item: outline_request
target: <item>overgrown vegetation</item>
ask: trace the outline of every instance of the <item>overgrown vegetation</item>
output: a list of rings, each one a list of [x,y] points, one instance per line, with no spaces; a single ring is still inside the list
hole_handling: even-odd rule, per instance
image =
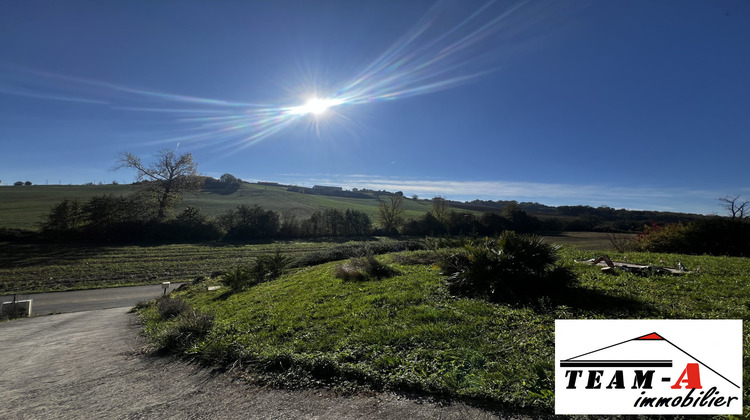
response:
[[[636,242],[638,249],[651,252],[670,252],[674,253],[740,256],[750,256],[750,223],[745,219],[710,218],[685,224],[671,224],[662,226],[654,224],[645,227],[644,232],[640,234]]]
[[[303,255],[295,261],[292,265],[296,267],[311,266],[333,261],[343,260],[349,258],[355,258],[371,254],[378,255],[393,252],[398,252],[408,250],[417,250],[425,248],[424,242],[416,240],[405,240],[399,241],[386,240],[382,241],[374,241],[359,243],[354,242],[346,244],[338,245],[322,250],[316,251]]]
[[[157,310],[161,318],[161,319],[168,320],[183,314],[190,310],[189,304],[184,300],[178,297],[163,296],[155,300]]]
[[[596,267],[581,265],[569,267],[580,282],[563,294],[539,293],[533,298],[507,303],[452,295],[445,277],[422,258],[449,255],[438,248],[376,257],[377,261],[398,271],[393,277],[384,277],[376,281],[351,281],[335,277],[341,260],[301,270],[226,297],[221,291],[211,292],[200,286],[176,293],[201,313],[214,313],[213,328],[199,340],[183,344],[184,328],[174,320],[164,320],[151,308],[142,312],[155,345],[178,349],[178,353],[246,369],[247,377],[257,382],[293,388],[323,386],[350,392],[364,388],[423,392],[504,404],[509,409],[530,409],[551,414],[554,402],[554,319],[589,318],[658,318],[662,319],[725,318],[750,320],[750,284],[745,280],[750,264],[746,258],[716,257],[628,252],[628,260],[645,264],[684,262],[689,267],[702,266],[702,271],[678,277],[657,275],[641,276],[629,273],[604,274]],[[558,260],[546,257],[550,250],[532,239],[510,236],[516,245],[474,243],[483,259],[490,250],[520,255],[541,267],[529,271],[550,272]],[[561,248],[557,254],[566,261],[590,258],[599,254]],[[750,341],[745,340],[744,383],[750,382]],[[745,408],[750,407],[750,398],[745,386]],[[745,323],[744,336],[750,336],[750,324]]]
[[[507,231],[498,238],[472,242],[464,246],[462,250],[447,257],[440,264],[443,274],[448,275],[449,290],[454,294],[484,297],[493,302],[508,300],[526,299],[533,296],[551,295],[559,293],[573,284],[576,279],[568,268],[560,264],[556,246],[546,243],[541,237],[520,235],[511,231]]]

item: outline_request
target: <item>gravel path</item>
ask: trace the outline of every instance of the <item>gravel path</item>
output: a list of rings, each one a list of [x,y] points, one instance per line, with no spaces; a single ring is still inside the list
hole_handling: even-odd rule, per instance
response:
[[[433,402],[410,399],[387,393],[368,396],[341,397],[318,391],[287,391],[259,388],[225,374],[216,374],[207,369],[169,358],[152,357],[143,354],[144,341],[140,336],[136,316],[128,313],[128,307],[21,319],[0,324],[0,414],[3,418],[54,419],[84,419],[97,418],[140,419],[166,418],[183,419],[262,419],[285,418],[336,419],[348,418],[367,419],[474,419],[497,418],[491,413],[462,404],[440,405]]]

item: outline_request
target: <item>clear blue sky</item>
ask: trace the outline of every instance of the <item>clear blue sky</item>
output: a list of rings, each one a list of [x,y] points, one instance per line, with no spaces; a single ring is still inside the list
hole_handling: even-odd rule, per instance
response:
[[[460,200],[480,199],[534,201],[552,205],[574,204],[721,214],[717,197],[750,193],[750,1],[736,0],[492,2],[460,0],[454,2],[366,0],[356,1],[114,1],[26,0],[0,2],[0,179],[5,186],[19,180],[40,183],[133,182],[134,172],[113,169],[119,152],[131,152],[147,159],[162,148],[193,153],[201,173],[217,177],[226,172],[250,181],[265,180],[308,185],[325,184],[398,190],[428,198],[437,195]],[[304,105],[315,96],[331,107],[317,115]]]

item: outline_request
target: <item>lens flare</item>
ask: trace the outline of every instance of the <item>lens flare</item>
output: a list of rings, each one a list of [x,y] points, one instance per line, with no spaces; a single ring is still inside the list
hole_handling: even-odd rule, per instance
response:
[[[324,94],[315,93],[303,105],[277,105],[204,98],[151,91],[104,82],[18,68],[14,74],[21,74],[21,80],[16,80],[16,88],[7,86],[15,82],[4,74],[0,94],[22,96],[35,99],[74,102],[84,106],[101,106],[123,111],[151,113],[174,116],[171,120],[178,128],[154,142],[190,142],[213,147],[220,141],[227,147],[240,148],[251,146],[303,120],[308,122],[319,134],[322,116],[329,121],[334,108],[391,100],[431,93],[474,82],[501,67],[503,58],[510,52],[519,50],[535,36],[530,29],[546,26],[541,21],[561,15],[556,3],[523,2],[510,5],[492,0],[475,9],[467,10],[465,2],[438,1],[417,23],[383,53],[359,72]],[[319,92],[317,86],[308,86],[308,92]]]
[[[320,115],[326,112],[330,108],[344,103],[343,100],[337,99],[310,98],[305,105],[293,107],[289,108],[289,113],[293,115],[302,115],[309,114]]]

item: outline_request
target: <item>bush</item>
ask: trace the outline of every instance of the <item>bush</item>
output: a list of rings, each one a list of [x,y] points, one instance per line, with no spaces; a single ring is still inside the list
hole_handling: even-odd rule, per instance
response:
[[[222,283],[231,289],[232,291],[237,292],[259,283],[280,277],[291,262],[291,258],[282,254],[278,248],[273,255],[262,255],[257,258],[254,263],[248,266],[238,266],[222,276]]]
[[[246,266],[237,266],[222,276],[221,282],[233,292],[238,292],[256,283],[255,280],[255,276],[252,269]]]
[[[345,264],[339,265],[334,272],[334,276],[345,281],[364,281],[372,279],[387,278],[399,273],[396,270],[376,260],[374,256],[371,254],[365,257],[353,258]]]
[[[284,271],[292,262],[292,258],[285,255],[277,248],[273,255],[267,256],[266,255],[260,256],[256,262],[256,265],[260,264],[264,271],[265,276],[267,276],[269,280],[278,278],[282,275]]]
[[[686,235],[687,227],[681,223],[671,224],[663,226],[653,223],[644,227],[644,231],[638,235],[636,247],[640,250],[649,252],[672,253],[685,253],[688,246]]]
[[[680,224],[673,224],[662,226],[654,224],[645,227],[644,232],[640,234],[636,243],[639,250],[654,252],[693,254],[725,255],[730,256],[750,256],[750,223],[742,220],[715,217],[695,221],[686,225]]]
[[[519,235],[508,230],[495,240],[486,239],[482,242],[467,244],[461,252],[455,253],[441,262],[442,273],[449,276],[448,283],[450,291],[455,294],[488,298],[491,302],[540,295],[547,295],[561,290],[572,285],[576,279],[568,269],[558,264],[557,247],[543,242],[540,237]]]
[[[157,310],[161,318],[166,320],[174,318],[190,310],[189,304],[185,301],[179,298],[172,298],[168,296],[162,296],[156,300]]]
[[[159,338],[157,343],[159,350],[166,352],[183,352],[189,349],[200,340],[207,336],[213,327],[214,323],[214,316],[191,310],[180,315],[175,323],[168,328]]]

